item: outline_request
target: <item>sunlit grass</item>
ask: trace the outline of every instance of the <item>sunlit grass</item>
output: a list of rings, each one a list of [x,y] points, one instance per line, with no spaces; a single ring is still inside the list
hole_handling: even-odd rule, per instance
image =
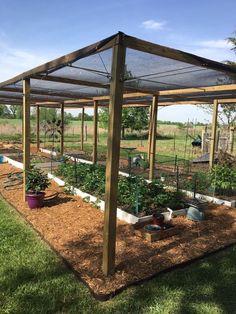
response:
[[[141,313],[146,314],[153,313],[208,313],[212,314],[219,313],[235,313],[236,303],[235,295],[236,287],[236,269],[235,265],[236,255],[236,248],[232,247],[192,265],[158,276],[154,279],[136,286],[129,288],[111,300],[103,303],[96,301],[90,294],[88,290],[64,265],[57,256],[18,215],[5,201],[0,200],[0,313],[24,314],[31,313],[122,313]]]

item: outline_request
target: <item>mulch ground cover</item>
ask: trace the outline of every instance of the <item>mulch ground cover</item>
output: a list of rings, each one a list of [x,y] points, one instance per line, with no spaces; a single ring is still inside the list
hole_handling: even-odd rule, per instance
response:
[[[4,179],[0,178],[0,189],[2,196],[14,206],[20,213],[39,233],[67,262],[98,298],[103,299],[110,297],[125,287],[137,282],[151,277],[160,272],[198,258],[232,244],[236,242],[236,209],[228,208],[224,206],[211,205],[205,210],[206,220],[201,222],[193,222],[184,217],[175,217],[172,223],[180,228],[178,234],[168,238],[151,243],[136,235],[132,226],[121,221],[117,222],[116,270],[115,276],[106,278],[102,272],[103,224],[103,213],[98,209],[94,208],[77,196],[66,195],[53,181],[47,192],[47,197],[58,191],[58,197],[45,203],[44,208],[30,210],[22,198],[22,185],[10,190],[4,189],[3,184]],[[0,164],[0,175],[19,170],[7,164]]]

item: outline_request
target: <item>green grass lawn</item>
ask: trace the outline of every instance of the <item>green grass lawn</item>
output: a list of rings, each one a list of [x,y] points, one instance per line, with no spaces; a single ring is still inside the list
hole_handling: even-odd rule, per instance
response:
[[[236,247],[232,247],[192,265],[158,276],[154,279],[128,289],[111,300],[103,303],[96,301],[90,294],[87,288],[69,271],[65,267],[61,261],[12,208],[0,199],[0,313],[25,314],[30,313],[34,314],[39,313],[127,313],[180,313],[211,313],[236,313],[236,300],[235,296],[236,286]]]

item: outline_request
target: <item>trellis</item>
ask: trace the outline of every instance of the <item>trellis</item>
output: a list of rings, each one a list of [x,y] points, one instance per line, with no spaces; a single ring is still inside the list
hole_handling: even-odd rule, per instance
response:
[[[236,67],[203,58],[184,52],[141,40],[122,33],[118,33],[94,44],[49,62],[19,75],[0,84],[0,104],[17,104],[23,106],[23,137],[24,181],[23,192],[25,198],[25,187],[26,173],[30,165],[30,106],[36,106],[37,110],[36,127],[37,148],[39,149],[39,107],[61,108],[61,118],[64,122],[64,109],[69,108],[82,108],[81,122],[81,146],[83,150],[83,126],[84,108],[94,108],[94,126],[93,163],[97,162],[97,117],[98,107],[109,106],[109,125],[107,151],[104,232],[103,269],[104,275],[112,275],[115,270],[116,214],[120,140],[122,107],[137,106],[146,106],[150,107],[149,147],[150,165],[149,179],[153,178],[156,148],[156,127],[158,106],[163,106],[191,104],[214,104],[214,110],[213,114],[210,159],[210,167],[213,167],[215,148],[217,115],[219,103],[227,103],[235,106],[236,100]],[[64,133],[62,128],[61,147],[61,154],[64,150]],[[126,79],[128,70],[130,75]]]

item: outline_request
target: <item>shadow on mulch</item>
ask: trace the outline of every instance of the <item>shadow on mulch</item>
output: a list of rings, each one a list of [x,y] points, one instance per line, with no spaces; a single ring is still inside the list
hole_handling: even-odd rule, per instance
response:
[[[64,197],[65,196],[61,197],[60,196],[59,192],[54,198],[51,198],[47,199],[47,197],[44,201],[45,206],[49,208],[52,207],[63,204],[70,202],[75,202],[75,200],[71,197],[68,196]]]

